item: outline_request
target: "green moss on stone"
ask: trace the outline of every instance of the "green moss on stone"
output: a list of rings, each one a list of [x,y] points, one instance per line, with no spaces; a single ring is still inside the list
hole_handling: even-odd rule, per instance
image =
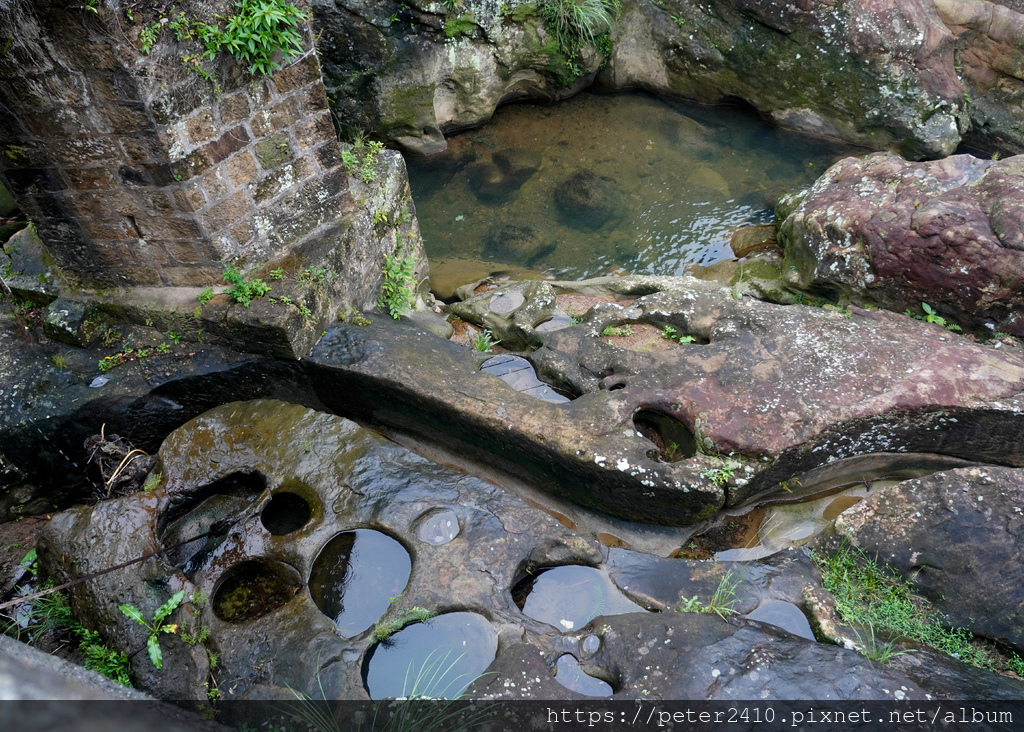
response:
[[[447,38],[454,38],[467,33],[477,27],[474,17],[472,13],[468,13],[456,18],[449,19],[444,25],[443,29]]]
[[[279,167],[292,160],[294,156],[286,136],[277,133],[257,143],[255,150],[257,159],[264,170],[270,170]]]

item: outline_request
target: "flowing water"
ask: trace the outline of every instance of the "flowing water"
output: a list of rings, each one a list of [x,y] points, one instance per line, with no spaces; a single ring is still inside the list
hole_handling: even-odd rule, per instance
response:
[[[710,264],[733,256],[728,246],[732,231],[741,225],[771,223],[773,205],[780,195],[811,183],[836,159],[860,150],[783,132],[736,108],[709,108],[635,93],[610,96],[584,93],[556,106],[516,105],[501,108],[486,127],[451,138],[445,155],[408,162],[419,221],[433,272],[473,269],[468,260],[493,260],[562,279],[578,279],[625,271],[637,274],[678,275],[693,263]]]

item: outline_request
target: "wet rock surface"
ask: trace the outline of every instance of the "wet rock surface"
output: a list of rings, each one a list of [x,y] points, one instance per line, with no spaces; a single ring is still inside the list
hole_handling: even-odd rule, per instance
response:
[[[513,101],[563,99],[596,81],[601,90],[643,89],[708,103],[742,99],[783,126],[839,138],[876,148],[898,147],[910,157],[939,157],[952,153],[969,124],[963,88],[955,70],[954,37],[929,1],[901,0],[883,7],[865,0],[841,4],[719,2],[710,7],[690,0],[674,0],[661,5],[626,1],[616,19],[608,61],[590,45],[572,60],[561,52],[537,11],[524,4],[503,11],[489,4],[468,3],[451,12],[412,3],[390,18],[373,1],[349,0],[341,5],[316,3],[316,22],[323,34],[322,64],[332,107],[345,126],[378,131],[409,152],[430,155],[446,149],[445,134],[484,123],[499,105]],[[448,39],[443,27],[466,12],[472,12],[472,29]],[[991,130],[1016,129],[1015,120],[990,116],[985,123]]]
[[[951,626],[968,628],[978,635],[993,638],[1021,650],[1024,646],[1024,566],[1020,536],[1024,527],[1024,474],[1022,470],[987,466],[947,471],[904,482],[884,489],[840,515],[836,523],[837,534],[895,569],[940,611]]]
[[[568,689],[565,683],[602,695],[586,679],[603,679],[614,698],[809,698],[852,699],[1012,697],[1021,693],[1019,683],[972,670],[947,657],[928,658],[930,674],[885,668],[843,648],[813,642],[772,625],[732,616],[674,611],[691,594],[709,601],[724,567],[602,548],[597,539],[497,486],[427,460],[344,419],[281,402],[262,400],[224,405],[190,422],[167,438],[158,455],[159,485],[151,491],[61,513],[49,523],[38,545],[42,570],[58,581],[78,577],[195,535],[199,540],[181,550],[93,579],[72,589],[72,604],[78,619],[130,654],[136,684],[167,699],[203,699],[212,679],[226,699],[294,699],[291,689],[330,699],[367,699],[406,693],[413,656],[454,654],[472,677],[487,670],[466,692],[479,699],[578,699],[587,693]],[[378,572],[372,569],[339,582],[316,579],[331,565],[337,577],[353,571],[359,538],[338,553],[331,548],[347,531],[381,535],[408,553],[412,573],[381,607],[375,625],[365,618],[342,632],[335,610],[370,596]],[[804,553],[792,549],[767,562],[728,565],[741,574],[742,612],[794,599],[798,587],[821,587]],[[189,646],[180,635],[161,635],[164,669],[156,672],[145,651],[146,630],[118,610],[119,603],[132,603],[148,618],[172,593],[184,589],[186,600],[169,620],[194,637],[207,627],[206,640]],[[308,521],[284,533],[267,528],[284,495],[302,498]],[[441,517],[458,523],[441,537],[422,528]],[[225,614],[221,597],[233,592],[239,613]],[[542,590],[538,583],[547,576],[556,584]],[[204,541],[199,534],[219,525]],[[276,575],[280,589],[264,578]],[[219,658],[212,675],[211,654]],[[371,546],[370,560],[382,554]]]
[[[526,356],[542,379],[578,397],[562,406],[542,404],[477,371],[483,357],[450,344],[429,340],[399,327],[358,331],[346,327],[329,332],[312,357],[325,369],[318,378],[372,379],[376,385],[359,393],[365,402],[347,398],[345,406],[368,419],[398,425],[464,454],[489,453],[502,469],[541,484],[556,484],[563,499],[631,520],[685,524],[706,518],[722,507],[794,489],[780,484],[833,461],[873,453],[921,452],[1014,465],[1023,458],[1011,435],[1022,429],[1015,408],[1024,387],[1024,360],[970,343],[942,328],[883,311],[853,310],[848,318],[841,312],[736,300],[728,290],[687,278],[620,278],[575,283],[515,282],[448,308],[462,318],[486,326],[512,348],[537,348]],[[696,342],[663,351],[639,353],[611,346],[599,337],[606,327],[641,321],[694,337]],[[639,433],[632,419],[640,408],[657,411],[699,439],[700,451],[684,460],[662,461],[665,447]],[[553,314],[559,291],[628,298],[628,306],[608,301],[591,309],[580,325],[545,333],[531,326]],[[510,312],[495,312],[489,303],[514,291],[524,296],[524,303]],[[419,369],[423,353],[430,353],[436,372]],[[723,457],[737,461],[728,477],[721,473]],[[401,417],[382,405],[408,404]],[[443,436],[423,425],[445,424]]]
[[[900,311],[908,308],[918,314],[924,301],[952,323],[1017,335],[1024,334],[1024,295],[1019,282],[1024,265],[1024,158],[1015,157],[993,162],[959,154],[934,163],[909,163],[896,156],[879,154],[860,159],[848,158],[836,164],[819,179],[780,226],[780,236],[793,279],[802,287]]]

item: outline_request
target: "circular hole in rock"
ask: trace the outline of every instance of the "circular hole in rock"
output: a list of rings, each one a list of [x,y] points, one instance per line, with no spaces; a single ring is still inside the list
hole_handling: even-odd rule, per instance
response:
[[[334,621],[339,633],[344,637],[354,637],[370,627],[385,613],[392,599],[403,592],[411,574],[411,560],[406,549],[394,538],[375,530],[359,529],[338,534],[327,543],[313,562],[308,584],[310,596],[319,609]]]
[[[513,588],[512,595],[517,604],[527,616],[554,626],[564,632],[582,628],[597,616],[641,612],[645,610],[624,596],[605,574],[596,568],[581,566],[564,566],[548,569],[528,577]]]
[[[289,492],[281,492],[274,495],[264,508],[261,517],[261,522],[271,535],[277,536],[289,534],[303,527],[311,519],[311,509],[308,502],[299,495]]]
[[[642,407],[633,414],[633,422],[636,429],[642,436],[655,444],[659,450],[658,459],[663,462],[675,462],[693,457],[697,451],[696,439],[689,428],[681,421],[660,411]]]
[[[555,679],[564,687],[577,693],[593,697],[607,697],[612,695],[614,691],[610,684],[598,678],[588,675],[575,657],[569,654],[565,654],[557,659]]]
[[[437,546],[445,544],[457,537],[461,529],[456,513],[450,509],[436,509],[426,513],[417,521],[416,532],[417,538],[426,543]]]
[[[374,647],[364,663],[364,680],[371,699],[424,697],[453,699],[460,696],[471,683],[482,674],[495,658],[497,647],[497,634],[486,619],[477,613],[457,612],[442,615],[408,626]]]
[[[766,600],[753,611],[747,614],[748,618],[779,627],[795,635],[811,640],[816,640],[812,630],[803,612],[794,604],[778,600]]]
[[[231,568],[222,577],[214,593],[213,610],[218,618],[228,623],[239,623],[259,618],[286,604],[297,592],[301,584],[298,572],[283,563],[262,559],[248,561]]]

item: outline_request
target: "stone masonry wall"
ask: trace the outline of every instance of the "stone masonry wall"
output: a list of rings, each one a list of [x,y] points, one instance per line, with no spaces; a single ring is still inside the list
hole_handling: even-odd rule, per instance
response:
[[[138,51],[140,31],[155,19],[147,16],[129,23],[117,0],[98,2],[98,14],[62,0],[24,0],[0,18],[0,30],[10,43],[0,58],[0,177],[36,226],[51,258],[67,280],[90,289],[114,286],[200,286],[220,284],[226,261],[246,272],[336,239],[354,210],[309,28],[303,28],[306,53],[268,79],[255,82],[226,53],[206,64],[220,89],[188,70],[189,58],[202,50],[197,41],[180,42],[166,29],[148,56]],[[197,13],[228,15],[232,2],[194,4]]]

